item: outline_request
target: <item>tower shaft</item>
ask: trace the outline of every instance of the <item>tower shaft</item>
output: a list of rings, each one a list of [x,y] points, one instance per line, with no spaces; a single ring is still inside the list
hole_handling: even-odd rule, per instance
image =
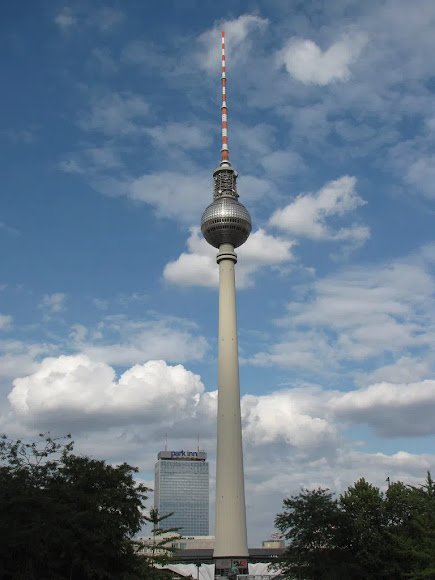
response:
[[[235,265],[237,258],[232,244],[222,243],[219,248],[217,259],[219,266],[219,324],[218,347],[218,406],[216,484],[216,513],[214,558],[248,558],[245,500],[241,420],[237,327],[235,277]]]
[[[201,230],[208,243],[218,249],[217,260],[219,267],[219,325],[218,348],[218,408],[217,431],[215,541],[214,556],[218,573],[227,576],[237,570],[239,574],[247,574],[247,561],[248,555],[242,441],[239,372],[236,306],[235,273],[235,266],[237,259],[234,249],[242,245],[248,239],[252,226],[248,210],[239,202],[236,183],[237,175],[229,160],[226,84],[225,35],[222,31],[222,67],[221,74],[222,104],[221,108],[222,126],[221,161],[213,173],[214,187],[212,203],[205,208],[201,220]]]

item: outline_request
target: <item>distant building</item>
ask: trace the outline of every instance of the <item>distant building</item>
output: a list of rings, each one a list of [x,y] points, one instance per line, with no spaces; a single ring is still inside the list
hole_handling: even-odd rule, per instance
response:
[[[285,548],[285,544],[284,540],[278,539],[270,539],[262,542],[262,548],[269,549],[283,549]]]
[[[263,541],[262,544],[262,548],[275,549],[285,549],[285,542],[284,538],[282,534],[278,532],[273,532],[275,533],[272,533],[269,539]]]
[[[177,535],[173,533],[169,533],[165,534],[162,534],[155,537],[153,535],[137,538],[139,545],[139,550],[141,554],[148,557],[151,556],[160,556],[165,555],[169,556],[173,554],[173,549],[178,549],[178,539],[173,538]],[[156,543],[166,539],[168,540],[166,544],[167,548],[166,547],[156,548]]]
[[[159,510],[160,516],[173,512],[173,515],[166,519],[161,524],[162,528],[180,528],[179,533],[184,536],[208,536],[209,532],[209,466],[206,453],[202,451],[163,451],[159,452],[155,470],[154,507]]]
[[[210,550],[214,548],[215,536],[183,536],[178,539],[173,541],[171,545],[176,550],[201,550],[208,549]]]

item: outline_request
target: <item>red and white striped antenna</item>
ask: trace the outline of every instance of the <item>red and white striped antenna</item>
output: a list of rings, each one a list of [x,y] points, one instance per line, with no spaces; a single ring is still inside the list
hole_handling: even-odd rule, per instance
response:
[[[222,42],[222,49],[221,56],[222,60],[221,75],[222,101],[221,109],[222,123],[222,134],[221,157],[221,165],[230,165],[229,158],[228,140],[227,127],[227,114],[226,91],[226,71],[225,48],[225,32],[223,31],[221,32]]]

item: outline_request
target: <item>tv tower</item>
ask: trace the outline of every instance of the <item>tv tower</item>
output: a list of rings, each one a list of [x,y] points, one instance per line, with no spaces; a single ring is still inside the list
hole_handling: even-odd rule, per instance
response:
[[[227,124],[225,43],[225,35],[222,31],[222,64],[221,75],[222,97],[221,111],[222,117],[222,140],[220,165],[213,171],[214,189],[212,203],[205,209],[201,221],[201,230],[207,242],[218,249],[217,260],[219,267],[219,326],[218,349],[218,403],[216,481],[216,512],[214,557],[216,561],[216,568],[237,568],[240,574],[245,567],[248,556],[244,484],[240,399],[235,279],[235,267],[237,256],[234,250],[246,241],[251,231],[251,219],[248,211],[238,200],[236,182],[238,174],[232,166],[229,159]]]

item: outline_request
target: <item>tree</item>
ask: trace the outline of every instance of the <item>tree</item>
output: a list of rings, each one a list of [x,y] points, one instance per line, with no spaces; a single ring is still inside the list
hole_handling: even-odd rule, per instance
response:
[[[399,551],[410,564],[410,571],[408,577],[414,580],[435,579],[435,484],[429,471],[425,481],[421,486],[406,486],[409,498],[409,514],[406,519],[403,531],[397,538],[397,543]]]
[[[297,577],[306,579],[329,580],[361,580],[366,578],[384,580],[419,580],[435,578],[435,484],[429,472],[424,484],[416,487],[397,482],[391,484],[385,494],[362,478],[344,492],[337,502],[326,489],[304,490],[298,495],[284,500],[284,511],[276,517],[275,523],[289,542],[279,566],[289,578]]]
[[[147,563],[138,553],[133,537],[141,528],[144,521],[142,513],[147,488],[134,480],[135,468],[125,463],[114,467],[103,461],[73,454],[73,444],[70,440],[56,439],[41,434],[39,441],[33,443],[13,442],[3,436],[0,442],[0,534],[2,538],[0,545],[0,577],[5,580],[34,579],[79,580],[146,578]]]
[[[342,515],[337,501],[327,489],[319,488],[315,490],[304,490],[296,496],[284,499],[283,506],[284,511],[276,516],[275,525],[289,542],[284,554],[280,560],[278,566],[290,579],[295,577],[310,580],[348,578],[344,568],[346,557],[343,547],[342,534],[343,528]]]
[[[391,543],[387,534],[387,521],[383,494],[379,489],[362,478],[349,488],[340,496],[339,503],[343,512],[346,529],[346,540],[349,553],[352,559],[349,563],[352,567],[352,576],[355,580],[367,578],[393,580],[397,577],[394,564],[391,560]]]
[[[155,577],[158,578],[162,577],[162,572],[155,565],[166,565],[171,559],[175,549],[172,545],[174,541],[180,538],[179,529],[175,527],[169,528],[162,527],[162,522],[174,514],[172,513],[160,515],[158,508],[152,508],[148,516],[144,514],[144,520],[152,524],[152,528],[151,532],[152,536],[151,542],[147,544],[148,556],[148,561],[151,566],[155,568]]]

